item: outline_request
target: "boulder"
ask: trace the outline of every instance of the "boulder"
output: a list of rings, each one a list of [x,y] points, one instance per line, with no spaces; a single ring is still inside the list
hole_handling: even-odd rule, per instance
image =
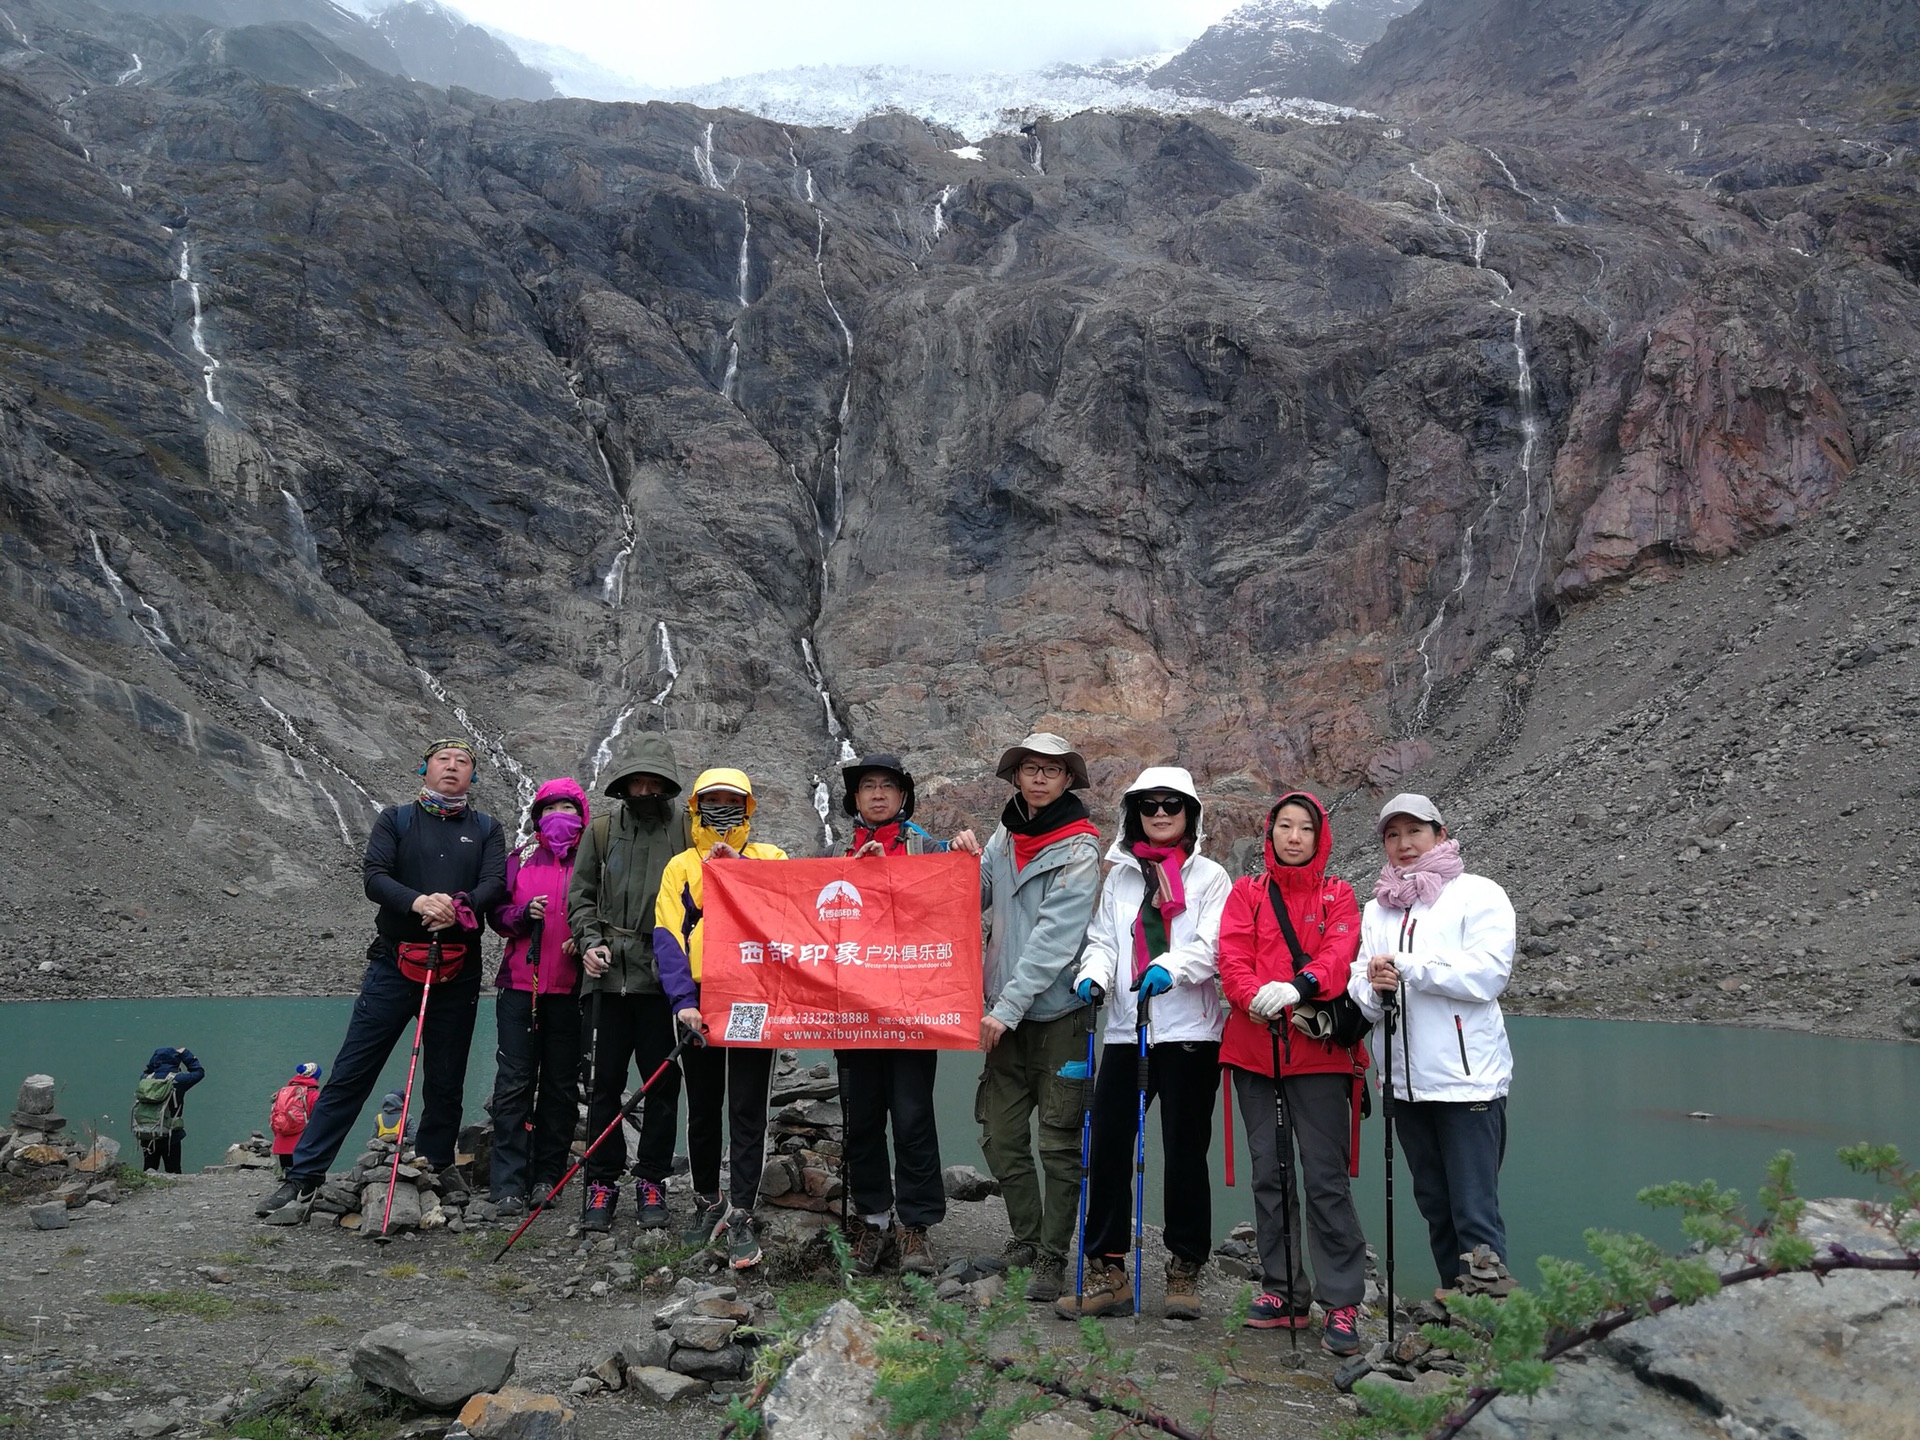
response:
[[[419,1228],[422,1220],[422,1206],[419,1192],[412,1184],[401,1181],[394,1184],[392,1212],[386,1227],[388,1231]],[[365,1221],[365,1233],[376,1234],[381,1232],[383,1219],[386,1215],[386,1181],[368,1182],[361,1191],[359,1208]]]
[[[728,1343],[737,1327],[735,1321],[727,1318],[686,1315],[676,1320],[670,1328],[671,1337],[677,1345],[705,1351],[718,1351]]]
[[[625,1362],[620,1346],[598,1352],[583,1368],[582,1374],[596,1379],[608,1390],[617,1390],[623,1388],[625,1381]]]
[[[628,1382],[633,1389],[662,1403],[670,1403],[679,1399],[705,1394],[710,1387],[707,1381],[656,1366],[645,1366],[628,1371]]]
[[[576,1412],[551,1395],[537,1393],[510,1386],[495,1393],[475,1394],[461,1409],[457,1423],[475,1440],[573,1440],[577,1433]]]
[[[707,1350],[676,1346],[669,1361],[668,1369],[709,1381],[738,1379],[746,1373],[749,1363],[748,1350],[737,1344],[727,1344],[716,1350]]]
[[[498,1390],[512,1374],[519,1343],[511,1336],[480,1330],[422,1330],[404,1322],[383,1326],[365,1335],[354,1348],[350,1362],[353,1372],[369,1384],[392,1390],[431,1408],[450,1409],[479,1393]]]
[[[122,1430],[134,1440],[154,1440],[177,1431],[181,1428],[182,1417],[164,1411],[152,1410],[135,1411],[122,1421]]]
[[[852,1302],[843,1299],[828,1309],[802,1337],[798,1354],[768,1395],[762,1411],[769,1440],[881,1440],[889,1434],[885,1408],[871,1393],[878,1373],[877,1331]]]
[[[1001,1192],[998,1181],[968,1165],[949,1165],[942,1171],[942,1178],[946,1194],[949,1199],[969,1202],[980,1201]]]
[[[27,1214],[33,1228],[39,1230],[54,1230],[67,1228],[69,1221],[68,1206],[62,1201],[52,1201],[27,1207]]]
[[[673,1339],[669,1332],[649,1329],[622,1342],[620,1349],[621,1358],[631,1380],[633,1370],[649,1368],[665,1370],[673,1349]]]

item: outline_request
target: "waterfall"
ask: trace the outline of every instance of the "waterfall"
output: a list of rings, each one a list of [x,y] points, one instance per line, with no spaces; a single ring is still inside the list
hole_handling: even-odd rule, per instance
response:
[[[1529,200],[1537,201],[1537,197],[1520,185],[1507,165],[1497,153],[1488,148],[1485,151],[1502,172],[1508,184],[1516,193]]]
[[[503,744],[477,727],[464,707],[454,702],[441,682],[423,667],[415,665],[413,670],[430,694],[451,712],[462,729],[473,739],[492,765],[512,775],[521,807],[518,824],[520,838],[526,838],[527,821],[537,788],[523,766],[507,752]]]
[[[637,705],[630,704],[616,716],[607,735],[599,742],[592,756],[592,770],[589,790],[597,790],[600,777],[606,766],[611,763],[614,743],[622,733],[626,724],[635,712]]]
[[[214,410],[225,415],[224,405],[214,396],[214,375],[220,368],[220,362],[210,354],[205,343],[201,285],[191,277],[190,243],[183,241],[177,280],[187,285],[191,299],[193,314],[191,330],[191,345],[203,362],[203,376],[207,401]]]
[[[1421,694],[1414,721],[1415,731],[1425,725],[1431,699],[1434,678],[1432,657],[1428,651],[1428,646],[1443,624],[1450,603],[1463,592],[1471,576],[1473,561],[1473,527],[1468,525],[1463,534],[1459,564],[1460,572],[1455,586],[1443,598],[1434,618],[1423,631],[1416,650],[1422,661]]]
[[[261,705],[275,717],[292,741],[310,754],[331,772],[357,792],[378,815],[383,806],[356,779],[337,764],[299,731],[289,715],[264,697],[256,694]]]
[[[751,232],[751,222],[749,206],[743,198],[741,202],[743,221],[743,233],[739,251],[737,270],[737,299],[742,308],[749,306],[750,256],[749,248]]]
[[[289,489],[282,487],[280,491],[288,519],[293,546],[296,553],[309,567],[318,568],[317,545],[310,531],[300,502]]]
[[[1517,391],[1520,402],[1523,441],[1520,460],[1521,474],[1525,489],[1513,565],[1503,594],[1510,592],[1525,550],[1528,524],[1532,505],[1532,465],[1542,432],[1537,412],[1535,383],[1524,336],[1524,312],[1516,307],[1502,307],[1510,310],[1514,317],[1513,340],[1517,371]],[[1537,578],[1538,565],[1536,561],[1535,574]],[[1544,532],[1540,545],[1545,543]]]
[[[141,58],[137,52],[130,52],[133,63],[133,67],[118,75],[114,83],[116,87],[123,85],[143,72],[144,67]]]
[[[724,191],[727,187],[719,178],[713,163],[713,122],[708,122],[705,127],[702,144],[694,147],[693,154],[696,170],[703,183],[710,188]]]
[[[830,293],[824,271],[824,252],[825,218],[823,213],[817,211],[816,268],[822,294],[842,335],[848,363],[851,370],[854,354],[854,337],[842,314]],[[846,411],[846,401],[843,396],[840,415],[844,419]]]
[[[729,355],[720,390],[723,399],[734,401],[734,387],[737,379],[739,363],[739,343],[735,340],[730,342]]]
[[[812,796],[814,809],[819,818],[823,828],[823,846],[829,855],[835,847],[835,838],[830,819],[831,799],[828,784],[816,773],[812,778],[813,788]]]
[[[1474,267],[1493,277],[1501,285],[1503,293],[1511,294],[1512,286],[1501,272],[1484,265],[1485,248],[1488,231],[1483,227],[1477,228],[1466,225],[1454,216],[1447,207],[1442,189],[1438,184],[1419,170],[1417,164],[1409,162],[1409,171],[1433,191],[1435,214],[1443,223],[1465,235],[1471,236],[1473,241],[1472,260]]]
[[[167,652],[178,649],[165,629],[159,612],[136,592],[116,573],[108,562],[96,530],[88,530],[95,560],[123,614],[133,622],[158,655],[171,660]]]
[[[1044,176],[1043,157],[1043,148],[1041,139],[1036,131],[1034,138],[1034,153],[1030,163],[1031,167],[1036,174]]]
[[[648,702],[655,707],[663,707],[674,689],[679,673],[672,646],[671,637],[666,622],[662,620],[657,623],[657,637],[661,652],[661,668],[668,676],[667,684]]]
[[[1571,226],[1574,222],[1569,219],[1556,204],[1552,208],[1552,212],[1555,223],[1564,226]]]
[[[945,205],[951,198],[955,187],[950,184],[944,186],[934,205],[932,221],[932,240],[937,240],[948,227],[945,216]]]
[[[839,763],[850,763],[858,758],[834,709],[832,698],[816,659],[810,637],[802,635],[800,643],[806,673],[822,703],[825,727],[829,740],[838,742],[837,757]]]
[[[332,792],[309,776],[298,758],[282,748],[281,752],[288,761],[296,777],[319,792],[327,802],[336,820],[343,843],[351,853],[356,849],[352,836],[339,805]]]
[[[624,575],[626,564],[637,544],[637,526],[631,507],[623,501],[621,505],[623,528],[623,539],[603,578],[602,589],[603,602],[618,610],[624,595]]]

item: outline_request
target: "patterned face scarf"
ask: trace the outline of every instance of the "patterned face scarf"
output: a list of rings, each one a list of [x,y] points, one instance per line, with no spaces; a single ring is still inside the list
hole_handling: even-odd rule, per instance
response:
[[[747,812],[744,802],[722,802],[715,800],[702,800],[699,809],[701,818],[710,828],[723,835],[747,822]]]
[[[1186,909],[1182,868],[1187,852],[1180,842],[1167,846],[1158,846],[1144,840],[1132,844],[1132,853],[1139,862],[1146,884],[1146,892],[1133,926],[1133,976],[1136,983],[1153,962],[1170,948],[1169,934],[1172,920]]]
[[[460,815],[468,807],[469,795],[465,793],[458,796],[445,796],[423,785],[417,798],[419,804],[427,813],[438,818],[450,818]]]

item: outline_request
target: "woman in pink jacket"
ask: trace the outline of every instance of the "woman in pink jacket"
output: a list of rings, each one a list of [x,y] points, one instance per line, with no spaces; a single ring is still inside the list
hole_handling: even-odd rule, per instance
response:
[[[588,796],[572,779],[551,779],[539,788],[532,809],[535,838],[509,856],[506,865],[507,901],[487,918],[507,942],[498,975],[496,1081],[489,1109],[495,1124],[489,1197],[505,1217],[524,1212],[530,1194],[544,1195],[564,1171],[577,1117],[581,1038],[578,950],[568,928],[566,899],[578,842],[590,818]]]

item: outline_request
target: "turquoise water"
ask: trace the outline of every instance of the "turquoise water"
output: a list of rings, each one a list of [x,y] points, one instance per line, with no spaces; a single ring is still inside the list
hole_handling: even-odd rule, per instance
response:
[[[1920,1158],[1920,1046],[1704,1026],[1519,1018],[1510,1021],[1517,1064],[1502,1196],[1517,1273],[1534,1278],[1527,1256],[1581,1254],[1584,1226],[1635,1228],[1677,1245],[1678,1225],[1635,1204],[1635,1191],[1655,1181],[1712,1177],[1751,1196],[1767,1159],[1782,1147],[1796,1151],[1805,1194],[1859,1193],[1859,1185],[1833,1157],[1838,1146],[1865,1139],[1896,1142],[1909,1158]],[[229,1142],[265,1126],[270,1097],[302,1059],[330,1066],[351,1004],[346,998],[36,1002],[0,1005],[0,1100],[28,1073],[45,1070],[60,1081],[62,1114],[126,1142],[132,1085],[151,1050],[160,1044],[187,1044],[202,1058],[208,1077],[189,1097],[185,1160],[189,1169],[218,1162]],[[953,1052],[942,1056],[939,1090],[943,1160],[982,1165],[971,1109],[978,1057]],[[1379,1245],[1383,1222],[1381,1128],[1377,1118],[1363,1126],[1358,1202],[1370,1240]],[[1426,1268],[1424,1234],[1402,1166],[1396,1177],[1398,1239],[1408,1287],[1420,1284]],[[1221,1182],[1222,1145],[1216,1129],[1213,1146],[1216,1230],[1251,1216],[1243,1137],[1235,1122],[1240,1184],[1229,1190]],[[468,1121],[477,1120],[491,1083],[494,1030],[491,1003],[483,1000],[467,1082]],[[403,1083],[408,1050],[401,1042],[360,1124],[370,1135],[379,1094]],[[1149,1115],[1149,1218],[1157,1218],[1160,1177],[1156,1115]],[[1714,1112],[1712,1121],[1687,1118],[1690,1111]]]

